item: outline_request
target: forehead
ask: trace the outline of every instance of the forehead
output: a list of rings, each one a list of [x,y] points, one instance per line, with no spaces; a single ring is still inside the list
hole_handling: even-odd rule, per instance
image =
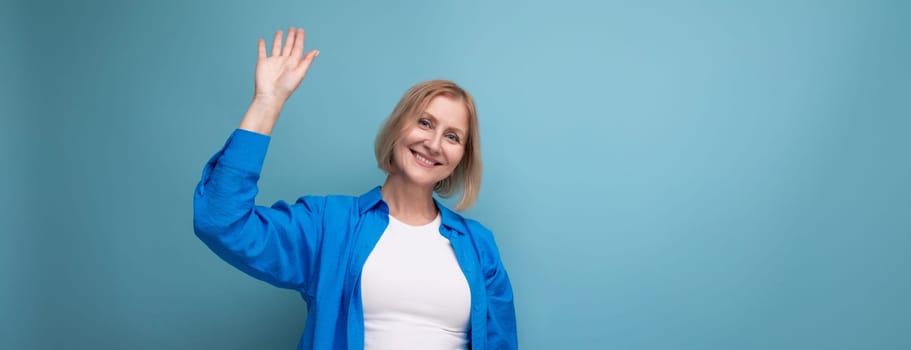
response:
[[[455,128],[459,129],[464,132],[468,130],[469,122],[468,110],[462,98],[443,95],[439,95],[432,98],[423,111],[432,116],[443,126]]]

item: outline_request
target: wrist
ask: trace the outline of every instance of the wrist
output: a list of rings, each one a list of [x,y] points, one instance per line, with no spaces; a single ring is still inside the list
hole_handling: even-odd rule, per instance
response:
[[[287,98],[275,95],[269,94],[255,94],[251,103],[251,106],[255,106],[260,108],[269,109],[276,109],[280,110],[284,104]]]
[[[266,96],[255,96],[248,110],[240,124],[239,128],[255,132],[266,135],[271,135],[272,129],[276,123],[282,109],[284,101],[283,99]]]

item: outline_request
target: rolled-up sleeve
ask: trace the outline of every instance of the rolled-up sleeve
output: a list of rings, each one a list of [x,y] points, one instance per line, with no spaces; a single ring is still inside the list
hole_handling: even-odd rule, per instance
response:
[[[255,198],[258,192],[257,184],[271,137],[237,128],[230,136],[222,149],[213,156],[204,167],[202,177],[194,192],[194,229],[197,236],[217,255],[235,267],[256,278],[280,287],[298,289],[303,289],[311,275],[321,230],[318,219],[324,206],[324,199],[317,197],[303,198],[293,205],[280,201],[269,207],[255,205]]]

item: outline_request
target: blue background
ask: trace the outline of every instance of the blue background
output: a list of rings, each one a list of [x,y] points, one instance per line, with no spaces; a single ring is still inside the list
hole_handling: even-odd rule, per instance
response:
[[[305,194],[361,194],[384,180],[371,154],[374,135],[403,92],[415,82],[435,78],[454,79],[475,94],[480,112],[485,175],[479,204],[466,214],[493,228],[514,286],[523,349],[910,349],[911,345],[911,45],[911,1],[557,1],[437,2],[171,1],[6,2],[0,12],[2,51],[2,237],[0,243],[0,348],[293,349],[305,322],[306,306],[296,293],[272,287],[237,272],[206,249],[192,232],[192,193],[203,165],[239,123],[252,94],[257,39],[294,24],[308,30],[307,47],[322,50],[303,84],[287,105],[275,132],[261,182],[260,205]]]

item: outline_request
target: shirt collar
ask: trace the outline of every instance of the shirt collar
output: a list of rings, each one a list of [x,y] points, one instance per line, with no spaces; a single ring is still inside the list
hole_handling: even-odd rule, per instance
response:
[[[388,205],[382,200],[381,186],[378,186],[358,197],[359,211],[361,215],[372,209],[378,209],[388,214]],[[453,230],[458,233],[464,235],[467,231],[467,227],[462,216],[452,211],[446,207],[438,200],[434,198],[435,203],[440,212],[441,222],[443,226]]]

